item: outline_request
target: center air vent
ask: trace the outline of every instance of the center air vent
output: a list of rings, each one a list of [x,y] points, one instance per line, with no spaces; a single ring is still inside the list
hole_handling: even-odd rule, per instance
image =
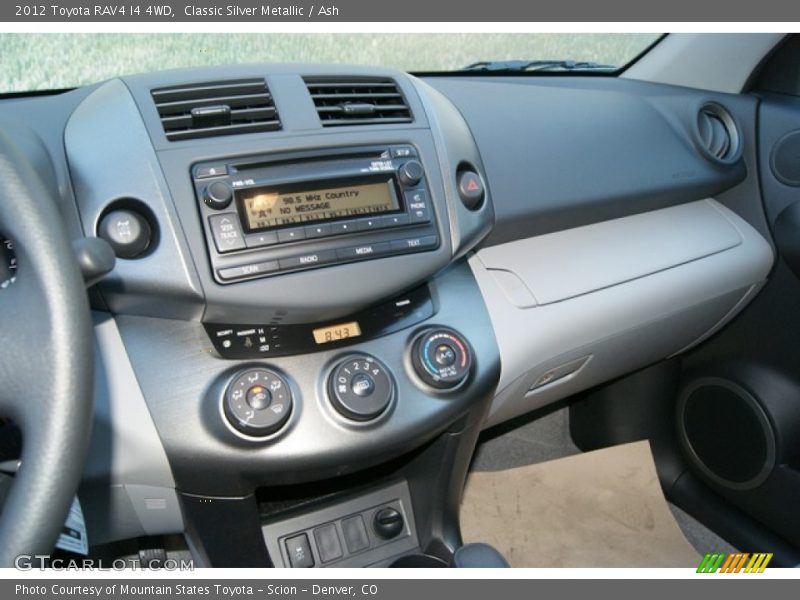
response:
[[[167,140],[174,141],[229,135],[280,130],[281,124],[272,98],[263,79],[244,79],[193,84],[154,89],[151,93],[160,117]]]
[[[411,111],[395,81],[384,78],[353,78],[343,79],[321,78],[305,78],[306,84],[313,100],[322,125],[326,127],[367,124],[381,124],[404,123],[412,121]]]
[[[730,164],[738,160],[741,155],[741,146],[739,130],[732,116],[723,106],[713,102],[709,102],[702,105],[697,116],[697,136],[701,148],[708,158],[723,164]]]

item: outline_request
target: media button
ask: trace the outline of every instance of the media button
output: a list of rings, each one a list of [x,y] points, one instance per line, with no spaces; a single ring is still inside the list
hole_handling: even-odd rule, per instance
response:
[[[279,260],[280,269],[285,270],[316,266],[335,262],[337,253],[333,250],[325,250],[318,252],[305,254]]]
[[[277,232],[279,242],[282,243],[302,240],[306,238],[305,228],[301,227],[296,228],[281,230]]]
[[[389,242],[378,242],[380,243],[368,244],[346,248],[337,249],[337,255],[340,260],[350,260],[375,257],[387,254],[392,250]]]

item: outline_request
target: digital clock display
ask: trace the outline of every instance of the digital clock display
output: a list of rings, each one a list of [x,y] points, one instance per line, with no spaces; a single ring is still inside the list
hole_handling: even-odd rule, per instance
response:
[[[361,336],[361,330],[358,322],[352,321],[315,329],[312,331],[316,344],[324,344],[344,340],[350,338]]]

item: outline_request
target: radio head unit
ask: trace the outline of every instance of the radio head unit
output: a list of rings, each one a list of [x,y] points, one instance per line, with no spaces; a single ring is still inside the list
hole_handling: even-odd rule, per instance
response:
[[[388,145],[249,157],[236,160],[197,163],[192,168],[193,181],[215,280],[223,284],[299,270],[406,253],[434,250],[439,247],[439,236],[426,177],[415,147],[409,144]]]

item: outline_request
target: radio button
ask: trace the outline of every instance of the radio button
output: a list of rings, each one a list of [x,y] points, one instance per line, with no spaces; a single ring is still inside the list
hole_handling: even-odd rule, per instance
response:
[[[384,227],[395,227],[408,225],[410,220],[408,214],[402,214],[398,215],[385,216],[380,218],[381,226]]]
[[[429,250],[438,247],[438,238],[434,235],[399,240],[395,240],[391,242],[391,247],[393,251],[412,252]]]
[[[333,223],[330,225],[331,229],[331,234],[336,235],[355,232],[359,230],[356,221],[344,221],[346,222]]]
[[[296,228],[281,230],[277,232],[279,242],[282,243],[302,240],[306,238],[305,228],[300,227]]]
[[[380,256],[387,254],[391,251],[391,246],[389,242],[381,242],[372,244],[365,244],[353,247],[337,249],[337,255],[340,260],[350,260],[364,258],[368,258]]]
[[[305,234],[307,239],[323,237],[331,235],[331,229],[330,225],[324,224],[318,225],[305,226]]]
[[[319,252],[306,254],[279,260],[279,265],[281,270],[285,270],[316,266],[335,262],[337,253],[333,250],[325,250]]]
[[[243,249],[245,245],[237,214],[232,212],[218,215],[209,216],[209,223],[213,238],[218,251],[222,253]]]
[[[256,263],[221,269],[218,272],[220,278],[225,281],[247,277],[275,271],[279,268],[277,261],[264,261],[266,262]]]
[[[245,241],[247,248],[261,247],[278,243],[278,235],[274,232],[266,232],[262,233],[250,234],[245,236]]]

